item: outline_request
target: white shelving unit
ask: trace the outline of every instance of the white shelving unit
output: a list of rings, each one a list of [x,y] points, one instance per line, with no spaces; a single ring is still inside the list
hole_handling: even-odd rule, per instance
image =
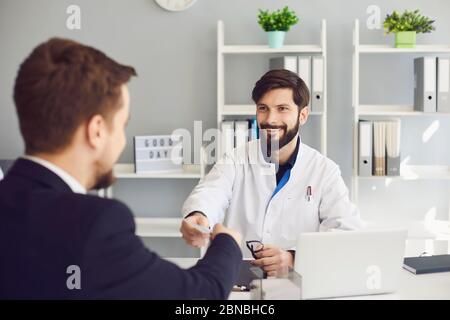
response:
[[[325,156],[327,151],[327,74],[326,20],[321,20],[321,36],[319,45],[310,44],[302,45],[286,45],[277,49],[270,48],[266,45],[225,45],[224,38],[225,38],[224,23],[218,20],[217,27],[217,119],[219,130],[224,117],[243,116],[256,116],[256,109],[255,105],[229,105],[225,104],[225,59],[227,55],[238,54],[240,55],[253,54],[301,54],[321,55],[324,60],[324,105],[323,112],[310,112],[310,116],[317,116],[321,117],[321,151]],[[218,144],[219,154],[221,149],[220,144]]]
[[[358,203],[359,180],[378,179],[385,179],[387,184],[394,180],[450,180],[450,166],[433,165],[421,166],[401,166],[401,172],[400,176],[386,176],[358,177],[358,123],[361,118],[382,117],[388,118],[392,116],[399,117],[449,117],[450,113],[427,113],[414,111],[413,105],[359,105],[360,63],[360,55],[367,54],[435,54],[450,53],[450,45],[418,45],[414,48],[397,48],[386,45],[364,45],[360,44],[359,28],[359,21],[355,20],[353,35],[353,93],[352,98],[353,112],[353,163],[352,186],[352,200],[356,203]]]

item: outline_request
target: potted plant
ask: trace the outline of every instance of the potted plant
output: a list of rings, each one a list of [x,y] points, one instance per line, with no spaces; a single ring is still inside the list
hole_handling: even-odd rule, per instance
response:
[[[434,20],[420,14],[419,10],[411,11],[406,10],[401,14],[400,14],[394,10],[392,13],[386,16],[384,23],[385,34],[395,33],[395,48],[414,48],[416,43],[416,33],[428,33],[436,29],[433,27]]]
[[[296,24],[299,20],[295,12],[290,10],[286,5],[283,9],[272,12],[270,12],[267,10],[259,10],[258,19],[259,24],[268,35],[268,42],[270,48],[279,48],[283,46],[286,31],[289,31],[290,27]]]

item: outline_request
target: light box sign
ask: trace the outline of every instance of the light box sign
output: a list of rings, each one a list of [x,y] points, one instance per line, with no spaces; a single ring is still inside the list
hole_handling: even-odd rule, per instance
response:
[[[153,135],[149,136],[134,136],[135,173],[156,172],[181,172],[183,169],[183,159],[182,136],[176,135]]]

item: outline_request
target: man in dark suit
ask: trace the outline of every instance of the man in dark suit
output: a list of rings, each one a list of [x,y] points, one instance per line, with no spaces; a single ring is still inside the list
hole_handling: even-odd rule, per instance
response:
[[[25,155],[17,160],[0,184],[0,298],[17,299],[226,299],[238,275],[242,255],[240,249],[240,234],[218,224],[214,227],[211,237],[211,244],[203,259],[190,269],[183,270],[148,250],[136,235],[133,214],[122,202],[85,194],[87,190],[108,187],[113,181],[112,169],[125,145],[125,127],[129,117],[129,96],[126,84],[135,73],[134,69],[117,63],[96,49],[68,40],[54,38],[38,46],[21,65],[15,82],[14,97],[21,133],[25,143]]]

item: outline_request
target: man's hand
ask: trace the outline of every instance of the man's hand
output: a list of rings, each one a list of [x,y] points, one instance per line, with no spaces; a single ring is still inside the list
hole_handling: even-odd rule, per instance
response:
[[[206,245],[206,240],[210,238],[210,234],[201,232],[192,226],[192,224],[197,224],[202,226],[209,227],[209,222],[207,218],[202,213],[196,212],[183,220],[180,229],[181,234],[182,232],[182,237],[185,239],[186,243],[195,247],[202,247]]]
[[[224,226],[220,224],[216,224],[214,227],[213,232],[211,236],[212,241],[217,235],[222,233],[227,234],[234,238],[234,239],[240,247],[242,239],[240,233],[232,229],[225,227]]]
[[[275,246],[267,244],[264,244],[263,250],[259,251],[255,254],[258,259],[251,261],[252,264],[260,267],[267,272],[268,276],[276,276],[281,274],[287,272],[289,267],[293,267],[294,262],[293,255],[289,252]]]

